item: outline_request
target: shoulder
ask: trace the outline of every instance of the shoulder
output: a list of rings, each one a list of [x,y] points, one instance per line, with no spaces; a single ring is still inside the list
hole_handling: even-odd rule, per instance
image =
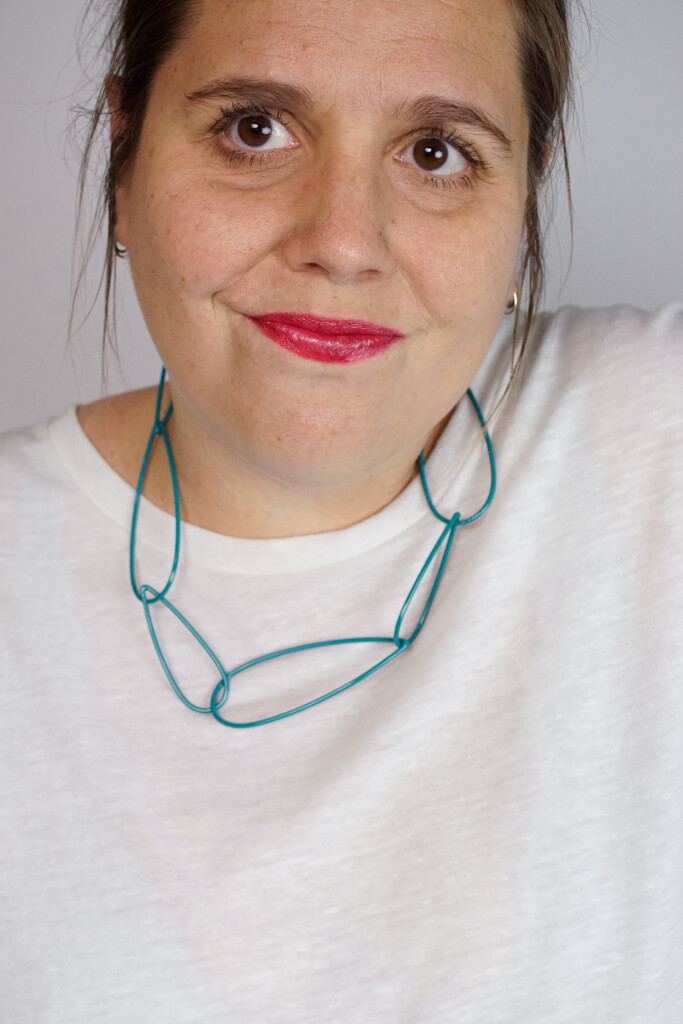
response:
[[[119,394],[77,407],[76,414],[81,428],[92,445],[119,476],[134,486],[145,449],[153,416],[157,387],[143,389]]]
[[[680,399],[681,381],[683,377],[683,303],[673,303],[653,312],[624,305],[602,308],[564,307],[553,313],[543,313],[538,318],[522,363],[521,390],[556,412],[573,409],[597,427],[600,422],[633,427],[676,423],[683,438],[683,404]]]
[[[9,430],[0,434],[0,478],[4,482],[0,498],[0,519],[6,522],[33,516],[40,507],[48,511],[72,499],[75,488],[82,491],[89,468],[100,461],[92,458],[92,448],[127,482],[136,479],[149,430],[149,418],[153,415],[155,387],[113,396],[79,407],[72,406],[57,414],[27,426]]]
[[[668,304],[653,312],[626,305],[597,308],[564,307],[552,313],[544,313],[539,316],[530,344],[533,359],[580,376],[588,370],[600,372],[606,369],[626,375],[634,368],[650,367],[655,377],[668,366],[680,365],[683,358],[683,302]]]
[[[683,403],[680,396],[683,377],[683,304],[673,304],[652,312],[621,306],[597,309],[570,307],[538,315],[515,384],[494,431],[512,479],[533,469],[534,480],[571,480],[570,503],[595,500],[598,504],[610,495],[610,513],[627,514],[635,509],[644,519],[658,515],[666,505],[667,515],[678,516],[675,500],[683,487]]]

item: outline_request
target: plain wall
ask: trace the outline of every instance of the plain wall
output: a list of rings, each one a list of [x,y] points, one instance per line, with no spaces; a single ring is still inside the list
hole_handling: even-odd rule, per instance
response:
[[[576,220],[573,259],[568,276],[569,236],[565,204],[560,202],[556,226],[548,241],[549,273],[546,307],[563,304],[602,305],[624,302],[650,309],[683,297],[683,5],[681,0],[592,0],[593,39],[590,51],[584,35],[580,41],[579,79],[582,93],[583,148],[575,137],[570,146]],[[70,406],[100,397],[101,340],[100,306],[66,347],[77,167],[67,141],[67,127],[83,74],[75,55],[75,33],[82,11],[82,0],[2,0],[0,19],[0,130],[4,148],[0,167],[2,339],[0,346],[0,430],[32,422]],[[155,384],[161,367],[128,283],[128,264],[119,264],[122,300],[118,334],[124,374],[111,364],[108,393]]]

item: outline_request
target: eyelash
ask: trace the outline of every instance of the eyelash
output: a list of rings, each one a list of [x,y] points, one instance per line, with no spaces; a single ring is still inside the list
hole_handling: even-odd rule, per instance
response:
[[[413,141],[413,145],[422,139],[435,138],[450,144],[464,156],[471,166],[471,172],[456,178],[450,178],[440,175],[430,175],[424,172],[423,180],[434,187],[451,187],[455,186],[471,188],[480,173],[490,168],[489,164],[480,159],[471,148],[456,132],[446,132],[443,128],[437,126],[423,130],[419,137]],[[272,111],[255,104],[235,104],[229,109],[221,108],[221,118],[210,128],[210,135],[217,137],[241,118],[250,115],[261,115],[272,119],[287,127],[286,114],[280,110]],[[223,159],[232,164],[243,164],[248,161],[248,166],[261,163],[266,154],[236,150],[229,150],[221,145],[218,151]]]

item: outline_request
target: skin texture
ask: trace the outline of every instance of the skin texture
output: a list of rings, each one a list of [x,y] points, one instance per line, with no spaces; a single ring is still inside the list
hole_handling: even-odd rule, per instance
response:
[[[213,531],[243,537],[282,537],[340,529],[372,515],[394,499],[413,477],[419,450],[430,449],[482,363],[515,286],[515,265],[523,230],[528,126],[517,59],[513,12],[506,0],[205,0],[185,36],[156,75],[137,153],[117,192],[117,240],[128,249],[135,286],[150,332],[168,372],[174,411],[168,427],[180,476],[183,518]],[[407,336],[381,355],[345,366],[304,360],[269,341],[245,316],[304,311],[326,317],[363,319],[394,328]],[[228,75],[276,80],[307,88],[314,99],[310,109],[286,108],[280,137],[257,149],[261,163],[229,163],[225,149],[249,150],[235,128],[211,133],[228,101],[218,98],[189,102],[186,96]],[[421,165],[416,145],[435,122],[394,117],[395,106],[425,94],[438,94],[482,110],[512,141],[508,154],[480,129],[448,123],[489,168],[476,171],[452,144],[447,166],[435,174]],[[80,423],[105,457],[133,486],[153,417],[154,388],[79,408]],[[173,506],[167,466],[158,444],[143,493],[170,513]],[[445,172],[454,184],[442,188],[432,179]]]

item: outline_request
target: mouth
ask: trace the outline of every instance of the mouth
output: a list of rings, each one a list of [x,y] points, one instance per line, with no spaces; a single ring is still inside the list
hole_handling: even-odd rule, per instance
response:
[[[397,341],[406,336],[391,328],[357,320],[337,320],[317,317],[310,314],[296,314],[274,313],[256,317],[247,317],[272,341],[301,358],[330,363],[351,363],[370,358],[385,351]]]

